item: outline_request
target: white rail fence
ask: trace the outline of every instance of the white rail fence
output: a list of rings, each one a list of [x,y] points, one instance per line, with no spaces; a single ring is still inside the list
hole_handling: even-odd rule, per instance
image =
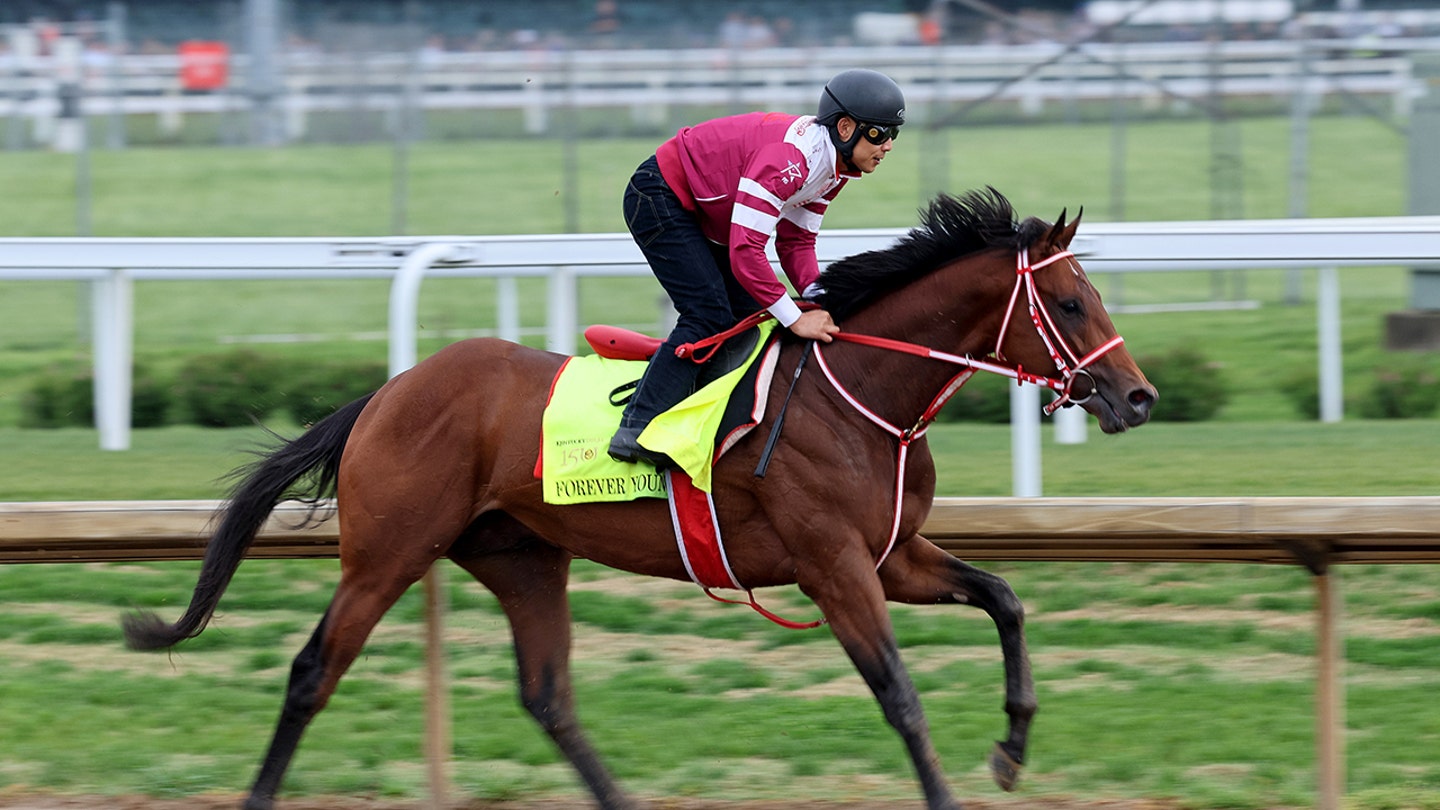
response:
[[[626,109],[638,124],[664,124],[671,106],[709,105],[806,109],[814,105],[820,86],[835,72],[860,64],[885,70],[904,86],[916,121],[924,123],[931,107],[991,99],[1015,104],[1035,115],[1051,104],[1081,100],[1133,99],[1157,107],[1219,94],[1288,98],[1302,90],[1314,100],[1338,94],[1389,96],[1394,113],[1405,117],[1419,88],[1412,74],[1410,52],[1440,50],[1440,39],[1367,40],[1261,40],[1256,41],[1087,44],[1068,50],[1058,43],[916,47],[838,47],[741,51],[721,49],[443,52],[352,54],[290,53],[283,59],[279,91],[247,87],[247,56],[233,57],[228,86],[215,92],[186,92],[182,84],[179,55],[128,55],[91,63],[81,79],[85,114],[158,114],[174,128],[186,113],[234,113],[262,103],[283,109],[292,138],[304,133],[307,115],[328,110],[520,110],[528,134],[546,132],[554,111],[590,108]],[[34,120],[37,132],[62,113],[62,67],[52,57],[13,58],[0,65],[0,114]]]
[[[579,331],[576,282],[582,277],[647,275],[649,271],[629,234],[393,237],[372,239],[310,238],[269,239],[143,238],[0,238],[0,280],[75,280],[91,282],[96,425],[102,450],[128,450],[134,321],[133,284],[154,279],[297,279],[392,278],[389,324],[391,373],[398,373],[416,362],[416,305],[424,276],[484,276],[498,279],[497,321],[501,338],[519,340],[515,279],[526,276],[547,278],[546,348],[574,354]],[[1440,217],[1379,218],[1088,224],[1073,246],[1091,274],[1226,269],[1319,268],[1316,302],[1321,419],[1331,422],[1342,419],[1339,269],[1383,266],[1440,267]],[[1033,420],[1016,420],[1013,426],[1015,495],[1040,496],[1039,391],[1031,386],[1016,387],[1017,412],[1036,414]],[[820,235],[816,248],[822,264],[892,244],[904,229],[832,230]]]

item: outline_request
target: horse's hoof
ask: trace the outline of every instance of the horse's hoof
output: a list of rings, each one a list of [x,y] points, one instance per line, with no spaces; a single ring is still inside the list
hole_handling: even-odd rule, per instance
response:
[[[1003,790],[1008,792],[1014,789],[1018,781],[1023,764],[1009,754],[1001,743],[997,743],[993,749],[989,759],[992,775],[997,785]]]

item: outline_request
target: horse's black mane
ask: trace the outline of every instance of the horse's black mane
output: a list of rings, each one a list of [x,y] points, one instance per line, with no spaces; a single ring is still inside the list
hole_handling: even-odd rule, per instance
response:
[[[921,212],[921,223],[890,248],[857,254],[831,264],[820,276],[819,284],[824,290],[816,299],[838,322],[877,296],[906,284],[959,257],[987,249],[1019,250],[1028,247],[1046,231],[1048,224],[1033,217],[1019,224],[1011,203],[996,189],[988,187],[984,190],[972,190],[958,197],[942,193]]]

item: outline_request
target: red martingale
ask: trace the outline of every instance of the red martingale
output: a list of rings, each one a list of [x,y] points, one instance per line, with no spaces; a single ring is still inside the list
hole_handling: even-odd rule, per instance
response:
[[[761,606],[756,600],[752,591],[741,584],[731,570],[720,533],[711,495],[698,489],[683,471],[673,470],[666,473],[672,520],[681,557],[691,578],[711,598],[722,603],[747,605],[772,622],[789,629],[810,629],[827,623],[823,619],[807,622],[796,622],[782,617]],[[746,601],[729,599],[714,594],[715,587],[745,591]]]

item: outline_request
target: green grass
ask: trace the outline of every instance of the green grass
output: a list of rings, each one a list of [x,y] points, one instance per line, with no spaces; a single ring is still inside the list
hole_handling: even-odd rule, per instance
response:
[[[1307,806],[1314,794],[1308,575],[1295,568],[1236,565],[1006,564],[988,566],[1011,581],[1028,602],[1028,631],[1041,707],[1022,796],[1169,797],[1194,808]],[[207,634],[168,657],[122,652],[113,619],[125,604],[179,611],[194,564],[0,567],[0,647],[8,663],[0,677],[0,719],[7,731],[2,767],[13,785],[67,792],[138,792],[161,796],[238,790],[248,783],[281,696],[288,662],[318,617],[337,572],[334,561],[251,561],[242,567]],[[915,796],[901,747],[827,633],[783,631],[736,607],[713,604],[688,585],[616,575],[581,562],[575,602],[577,690],[584,718],[615,772],[633,789],[652,796],[890,798]],[[1341,571],[1350,628],[1348,708],[1352,808],[1420,807],[1440,781],[1431,751],[1440,729],[1427,697],[1435,672],[1436,620],[1401,619],[1395,610],[1438,587],[1433,569],[1364,565]],[[418,594],[411,593],[388,617],[302,745],[287,791],[413,797],[423,792],[421,733],[423,690]],[[465,795],[493,798],[574,795],[580,789],[514,699],[508,636],[494,605],[473,583],[451,576],[450,650],[457,781]],[[895,628],[927,708],[939,752],[960,795],[995,799],[980,759],[1003,727],[999,659],[993,628],[981,614],[963,609],[894,607]],[[789,604],[785,589],[763,595],[771,604]]]

